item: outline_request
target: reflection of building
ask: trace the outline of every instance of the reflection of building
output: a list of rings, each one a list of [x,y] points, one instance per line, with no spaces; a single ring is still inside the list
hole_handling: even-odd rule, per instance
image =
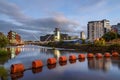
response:
[[[87,24],[88,28],[88,39],[91,41],[93,41],[98,38],[101,38],[105,33],[110,31],[111,29],[110,25],[109,20],[104,20],[100,21],[92,21],[88,22],[88,26]]]
[[[54,51],[54,57],[58,59],[60,56],[60,51],[56,49]]]
[[[110,59],[106,59],[100,58],[102,59],[88,59],[88,68],[92,70],[99,70],[108,71],[110,69],[111,59],[109,58]]]
[[[9,53],[10,51],[11,57],[9,58],[13,58],[17,55],[20,54],[21,50],[21,48],[19,47],[13,48],[15,47],[12,47],[7,49],[8,51]]]
[[[21,43],[21,36],[17,33],[13,31],[10,31],[10,33],[9,31],[7,36],[11,44],[12,43],[17,44]]]

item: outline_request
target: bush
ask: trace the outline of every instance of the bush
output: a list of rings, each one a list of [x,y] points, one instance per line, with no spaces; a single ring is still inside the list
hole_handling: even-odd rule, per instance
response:
[[[98,40],[96,40],[94,41],[94,45],[97,46],[105,46],[106,44],[104,39],[102,38]]]
[[[3,34],[1,35],[0,36],[0,48],[6,47],[8,45],[9,41],[7,37]]]
[[[0,49],[0,56],[5,56],[9,53],[5,50]]]
[[[7,80],[7,71],[2,67],[0,67],[0,76],[2,79],[3,80]]]

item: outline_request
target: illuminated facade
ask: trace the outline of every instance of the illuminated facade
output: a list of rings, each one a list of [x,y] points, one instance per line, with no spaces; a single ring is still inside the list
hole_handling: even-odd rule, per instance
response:
[[[21,36],[17,33],[13,31],[9,31],[7,36],[9,40],[10,43],[18,44],[21,43]]]

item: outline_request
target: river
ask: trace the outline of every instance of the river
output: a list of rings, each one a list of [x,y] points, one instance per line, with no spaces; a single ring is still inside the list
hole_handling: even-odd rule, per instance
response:
[[[74,50],[58,49],[54,49],[47,47],[38,46],[32,45],[26,45],[24,46],[10,47],[9,50],[11,54],[10,57],[10,59],[4,63],[4,67],[7,71],[8,72],[8,76],[7,79],[10,80],[120,80],[120,59],[119,57],[115,58],[105,58],[97,59],[95,58],[91,59],[79,60],[77,59],[76,61],[72,62],[69,61],[69,59],[66,63],[60,64],[58,60],[60,56],[64,55],[67,56],[68,59],[71,54],[77,55],[76,56],[77,58],[80,53],[88,54],[85,52],[79,52]],[[24,64],[26,70],[21,74],[16,76],[11,76],[10,73],[10,68],[12,64],[17,64],[15,63],[20,63]],[[32,66],[32,61],[34,61],[35,60],[42,60],[44,64],[45,65],[41,68],[36,70],[32,69],[30,69]],[[57,60],[57,65],[47,66],[47,59],[52,57],[55,57]]]

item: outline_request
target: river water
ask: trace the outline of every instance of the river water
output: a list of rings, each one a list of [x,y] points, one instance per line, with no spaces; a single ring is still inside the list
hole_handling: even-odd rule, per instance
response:
[[[85,52],[79,52],[74,50],[56,49],[55,49],[32,45],[24,45],[26,46],[10,47],[9,51],[11,52],[10,59],[6,62],[4,63],[4,67],[8,72],[9,76],[8,77],[7,76],[8,80],[120,80],[120,59],[119,57],[115,58],[111,57],[112,58],[106,58],[96,59],[97,58],[90,59],[80,60],[76,59],[78,60],[71,62],[69,60],[65,63],[60,64],[58,60],[60,56],[64,55],[68,57],[68,59],[71,54],[75,54],[77,58],[80,53],[88,54]],[[14,74],[14,76],[11,76],[10,73],[10,66],[13,64],[17,64],[15,63],[20,63],[24,64],[26,70],[23,73],[19,74]],[[32,61],[37,60],[39,59],[42,60],[44,64],[45,65],[41,68],[37,69],[30,69],[32,66]],[[58,61],[56,65],[48,66],[47,65],[47,59],[52,57],[55,57],[57,60]]]

